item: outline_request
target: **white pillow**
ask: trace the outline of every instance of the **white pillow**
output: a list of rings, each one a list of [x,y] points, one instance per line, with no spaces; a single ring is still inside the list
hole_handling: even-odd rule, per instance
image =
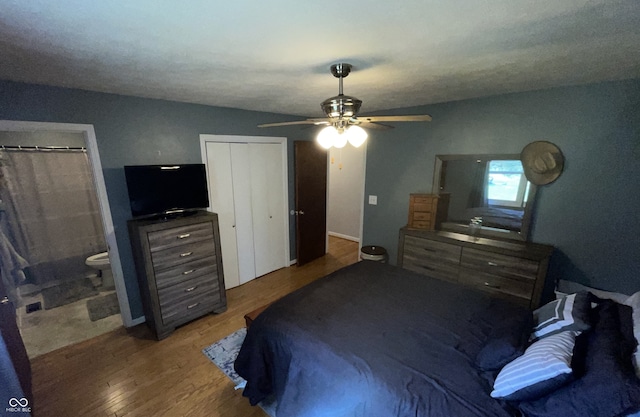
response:
[[[600,298],[612,300],[620,304],[624,304],[625,300],[630,297],[629,295],[616,292],[601,290],[590,287],[574,282],[560,279],[558,282],[556,290],[556,295],[559,299],[560,294],[565,295],[583,291],[589,292]]]
[[[571,364],[576,336],[580,332],[572,331],[564,331],[539,340],[526,349],[525,353],[508,364],[499,372],[494,384],[494,389],[491,393],[491,397],[517,401],[524,401],[542,396],[569,382],[572,377]]]

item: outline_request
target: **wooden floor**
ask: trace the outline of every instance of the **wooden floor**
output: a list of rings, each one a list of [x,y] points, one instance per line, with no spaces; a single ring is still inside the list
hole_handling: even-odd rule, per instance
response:
[[[344,266],[354,263],[358,258],[358,243],[330,237],[329,254],[301,267],[294,266],[282,269],[227,291],[228,309],[224,314],[206,316],[176,330],[172,335],[161,341],[155,341],[144,324],[127,330],[122,328],[92,339],[32,359],[34,394],[33,413],[34,417],[89,416],[188,416],[261,417],[268,416],[258,407],[251,407],[240,391],[234,391],[233,384],[201,351],[209,345],[244,326],[244,314],[253,310]]]

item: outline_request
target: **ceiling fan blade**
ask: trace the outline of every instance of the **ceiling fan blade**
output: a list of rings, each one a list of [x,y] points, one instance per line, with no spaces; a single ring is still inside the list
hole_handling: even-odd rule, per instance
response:
[[[358,119],[362,121],[373,122],[412,122],[431,121],[432,117],[429,115],[401,115],[399,116],[358,116]]]
[[[351,123],[349,124],[357,125],[361,127],[369,129],[384,130],[392,129],[395,127],[393,126],[387,125],[375,122],[372,122],[364,120],[356,119],[352,119]]]
[[[326,118],[314,118],[313,119],[309,119],[298,121],[284,122],[280,122],[261,124],[257,127],[277,127],[281,126],[300,125],[317,125],[330,124],[330,119]]]

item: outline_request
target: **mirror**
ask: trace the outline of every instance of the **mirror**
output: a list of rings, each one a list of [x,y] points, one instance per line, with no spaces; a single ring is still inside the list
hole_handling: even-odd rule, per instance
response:
[[[526,180],[519,154],[488,154],[484,155],[436,155],[433,188],[433,193],[448,195],[449,202],[446,219],[442,219],[440,230],[442,230],[494,238],[527,241],[537,187]]]

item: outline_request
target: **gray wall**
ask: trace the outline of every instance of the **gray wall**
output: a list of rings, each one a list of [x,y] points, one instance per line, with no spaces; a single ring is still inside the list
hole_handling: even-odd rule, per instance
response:
[[[391,262],[396,262],[398,229],[406,224],[409,192],[431,192],[435,154],[518,153],[527,143],[537,140],[547,140],[557,144],[565,155],[565,171],[556,182],[539,188],[531,240],[556,246],[557,250],[552,261],[552,276],[576,281],[596,287],[630,293],[640,289],[640,116],[640,80],[626,81],[508,95],[399,110],[392,113],[427,113],[433,116],[433,122],[398,124],[392,132],[371,131],[367,157],[366,194],[378,194],[378,206],[365,205],[363,245],[383,245],[389,250]]]
[[[90,124],[94,125],[118,245],[133,319],[143,315],[142,306],[137,283],[126,223],[131,216],[123,166],[141,164],[201,163],[199,135],[204,133],[227,135],[288,136],[289,166],[289,205],[293,208],[293,140],[306,140],[314,135],[313,129],[289,128],[259,129],[256,124],[296,119],[290,116],[272,114],[132,97],[61,88],[0,81],[0,119],[67,123]],[[291,246],[295,252],[295,221],[290,216],[290,232]]]

